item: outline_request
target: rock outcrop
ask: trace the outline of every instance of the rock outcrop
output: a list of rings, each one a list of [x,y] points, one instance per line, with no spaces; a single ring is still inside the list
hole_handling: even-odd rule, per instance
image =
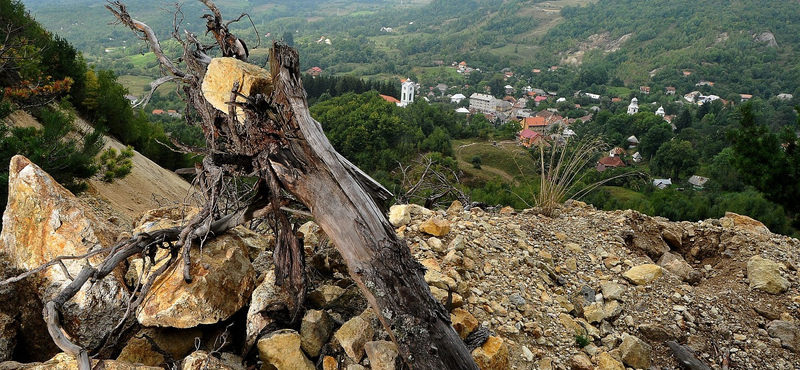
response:
[[[84,207],[73,194],[59,184],[39,167],[23,156],[13,156],[9,168],[9,197],[7,207],[3,215],[3,229],[0,234],[1,250],[9,260],[12,267],[19,270],[32,270],[60,256],[80,256],[114,244],[116,234],[113,228]],[[116,271],[103,279],[92,284],[85,284],[77,295],[65,304],[62,310],[65,328],[75,335],[78,342],[90,349],[100,345],[104,339],[104,334],[114,328],[125,311],[129,295],[122,279],[122,272]],[[38,298],[42,302],[52,299],[61,292],[82,269],[85,262],[80,259],[64,259],[62,268],[55,266],[37,275],[36,286]],[[87,260],[96,267],[102,260],[102,256],[96,255]]]

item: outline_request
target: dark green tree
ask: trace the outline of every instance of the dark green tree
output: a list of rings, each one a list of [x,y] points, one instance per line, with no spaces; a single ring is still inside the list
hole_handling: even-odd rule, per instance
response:
[[[658,150],[650,163],[651,167],[651,171],[653,175],[669,177],[675,180],[681,179],[685,179],[694,174],[699,165],[698,154],[692,147],[688,141],[672,140],[663,144]]]
[[[758,123],[752,104],[748,102],[740,107],[740,128],[730,132],[729,137],[733,142],[732,147],[735,154],[733,162],[743,182],[754,187],[765,194],[768,199],[784,206],[788,210],[794,212],[800,211],[800,204],[797,200],[800,195],[800,187],[797,182],[800,178],[800,152],[797,147],[796,126],[788,126],[779,134],[773,132],[765,125]]]

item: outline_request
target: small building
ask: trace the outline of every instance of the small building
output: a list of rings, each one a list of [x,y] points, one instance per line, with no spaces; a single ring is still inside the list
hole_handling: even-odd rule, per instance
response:
[[[709,179],[709,178],[696,175],[694,175],[689,178],[688,182],[692,185],[694,189],[698,190],[702,190]]]
[[[627,142],[629,146],[629,148],[632,148],[638,146],[640,142],[636,136],[633,135],[627,138]]]
[[[627,114],[632,115],[638,113],[639,109],[638,104],[638,100],[635,96],[629,105],[627,109]]]
[[[584,96],[588,97],[593,100],[600,100],[600,97],[602,97],[598,94],[588,93],[584,93]]]
[[[660,189],[664,189],[672,185],[671,177],[667,179],[653,179],[653,186],[654,186]]]
[[[626,167],[625,163],[623,162],[621,158],[614,156],[616,157],[603,157],[597,162],[596,169],[598,172],[602,172],[609,168]]]
[[[526,128],[522,130],[519,134],[518,139],[519,144],[526,147],[538,146],[542,145],[549,146],[549,145],[544,138],[544,136],[538,132]]]
[[[740,101],[742,102],[746,102],[752,99],[753,96],[750,94],[740,94]]]
[[[632,157],[633,162],[638,163],[642,161],[642,156],[638,151],[634,153]]]
[[[533,116],[535,117],[528,117],[524,118],[521,122],[522,128],[523,130],[528,129],[542,134],[546,131],[547,123],[546,119],[543,117]]]
[[[645,94],[650,94],[650,87],[648,86],[640,86],[640,93]]]
[[[664,116],[665,118],[665,111],[663,107],[664,106],[660,106],[655,113],[657,115],[663,118]]]
[[[466,99],[466,96],[460,93],[459,93],[450,97],[450,98],[451,103],[459,104],[459,103],[465,99]]]
[[[609,153],[609,156],[612,157],[619,157],[625,155],[626,153],[625,149],[624,149],[620,147],[616,147],[612,149],[611,149]]]
[[[676,90],[675,87],[671,86],[669,86],[665,88],[665,94],[668,95],[674,95],[676,94]]]
[[[306,72],[313,77],[319,76],[322,72],[322,70],[320,67],[316,67],[316,66],[311,68]]]
[[[793,99],[793,95],[788,93],[781,93],[777,95],[777,98],[783,100],[791,100]]]
[[[468,114],[471,112],[466,108],[462,107],[457,109],[456,108],[455,112],[461,114]]]

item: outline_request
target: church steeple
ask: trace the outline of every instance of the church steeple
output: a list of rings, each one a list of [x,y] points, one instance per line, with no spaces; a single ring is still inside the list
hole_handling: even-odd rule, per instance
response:
[[[629,105],[627,110],[627,114],[632,115],[638,113],[639,109],[638,104],[638,99],[635,97],[634,97]]]

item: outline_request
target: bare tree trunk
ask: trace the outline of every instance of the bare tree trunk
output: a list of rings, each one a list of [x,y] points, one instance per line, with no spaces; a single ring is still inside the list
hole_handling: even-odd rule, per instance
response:
[[[261,171],[274,172],[284,188],[309,207],[316,221],[336,245],[347,264],[352,278],[356,281],[398,346],[406,363],[415,369],[478,369],[464,343],[450,325],[449,315],[438,301],[433,298],[424,277],[424,268],[413,258],[406,243],[399,239],[381,210],[368,193],[342,164],[334,149],[325,136],[319,123],[310,116],[302,87],[297,51],[287,46],[277,44],[273,46],[271,66],[274,90],[266,102],[285,146],[272,145],[256,155]]]

